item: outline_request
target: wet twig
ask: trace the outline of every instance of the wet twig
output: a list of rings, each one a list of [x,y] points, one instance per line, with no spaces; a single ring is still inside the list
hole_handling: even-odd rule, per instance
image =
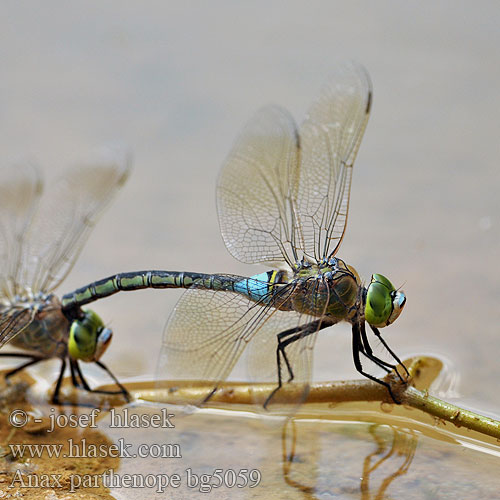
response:
[[[409,366],[410,378],[408,384],[403,384],[394,374],[390,374],[385,378],[399,402],[403,405],[418,409],[443,421],[451,422],[458,427],[463,427],[500,440],[500,421],[464,409],[430,395],[426,390],[439,371],[435,367],[438,362],[432,358],[418,357],[404,363]],[[366,379],[360,380],[340,381],[317,383],[311,385],[307,398],[306,403],[327,403],[336,404],[346,402],[364,402],[377,401],[387,403],[393,403],[385,387]],[[162,381],[160,389],[144,388],[130,389],[132,394],[139,399],[165,403],[199,404],[205,397],[210,384],[196,381]],[[253,383],[227,383],[220,384],[216,392],[211,396],[207,406],[219,404],[262,405],[271,391],[275,388],[275,384]],[[273,404],[282,405],[297,401],[303,388],[289,383],[276,393],[273,399]],[[430,366],[434,363],[434,372]]]

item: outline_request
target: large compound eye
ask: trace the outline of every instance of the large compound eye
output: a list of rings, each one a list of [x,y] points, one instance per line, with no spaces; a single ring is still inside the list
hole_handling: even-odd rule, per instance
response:
[[[403,309],[406,299],[405,294],[401,291],[396,291],[391,282],[385,276],[378,274],[373,274],[371,280],[369,287],[368,285],[365,309],[365,319],[372,326],[380,328],[388,325],[395,321]]]
[[[403,291],[401,290],[392,293],[393,310],[387,322],[387,325],[391,324],[398,318],[400,314],[403,309],[406,302],[406,297]]]
[[[108,346],[112,336],[111,330],[105,327],[100,317],[94,311],[86,310],[82,319],[73,320],[70,329],[68,343],[68,350],[71,358],[84,361],[95,361],[99,359]]]

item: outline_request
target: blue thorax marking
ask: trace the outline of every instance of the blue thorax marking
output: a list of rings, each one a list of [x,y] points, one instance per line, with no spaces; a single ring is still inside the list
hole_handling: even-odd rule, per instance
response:
[[[234,291],[242,294],[257,302],[261,301],[265,303],[269,302],[271,297],[269,292],[272,285],[270,282],[270,275],[275,274],[272,272],[264,272],[246,279],[239,281],[234,284]]]

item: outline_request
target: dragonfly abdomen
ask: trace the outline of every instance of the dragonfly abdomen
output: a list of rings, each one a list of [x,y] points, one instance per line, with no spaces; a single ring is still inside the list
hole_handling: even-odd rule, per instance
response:
[[[151,288],[188,288],[194,286],[211,290],[223,290],[234,291],[235,284],[239,282],[239,277],[189,272],[163,271],[151,270],[117,274],[82,287],[62,297],[62,310],[70,310],[122,291],[128,291]]]

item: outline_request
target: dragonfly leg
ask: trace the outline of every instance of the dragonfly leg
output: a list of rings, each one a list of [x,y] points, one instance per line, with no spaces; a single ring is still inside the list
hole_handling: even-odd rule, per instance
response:
[[[401,380],[401,377],[397,370],[396,365],[389,363],[381,359],[373,354],[373,351],[367,337],[365,328],[364,324],[359,325],[361,338],[360,347],[360,352],[382,369],[389,373],[393,370],[395,370]]]
[[[81,370],[78,360],[70,359],[70,365],[73,385],[78,388],[80,388],[92,393],[103,394],[122,394],[128,403],[131,399],[130,395],[123,385],[122,385],[114,375],[103,363],[99,361],[94,362],[103,369],[112,378],[115,383],[120,389],[117,391],[108,391],[102,390],[92,389],[87,382]],[[79,383],[78,378],[80,381]]]
[[[99,366],[109,374],[120,390],[118,391],[106,391],[92,390],[86,381],[77,360],[70,359],[70,366],[72,383],[76,388],[80,388],[91,392],[107,394],[123,394],[124,398],[129,402],[131,398],[129,393],[108,368],[101,361],[95,361]],[[5,374],[6,381],[12,376],[26,368],[46,359],[45,357],[22,353],[0,353],[0,356],[7,357],[13,357],[26,358],[29,360]],[[61,367],[53,396],[51,400],[53,404],[61,404],[59,398],[59,394],[66,366],[66,361],[63,357],[61,361]]]
[[[5,379],[7,380],[15,374],[25,369],[26,368],[46,359],[43,357],[20,353],[0,353],[0,357],[1,356],[24,357],[29,359],[28,361],[13,369],[9,371],[5,374]]]
[[[287,382],[289,383],[294,380],[294,376],[292,368],[285,351],[285,347],[291,342],[299,339],[301,334],[299,329],[299,333],[293,331],[294,335],[285,341],[282,340],[292,333],[284,332],[277,335],[278,345],[276,350],[276,354],[278,371],[278,382],[280,388],[282,384],[281,369],[281,359],[283,359],[286,365],[288,371],[289,377]]]
[[[323,320],[318,320],[308,324],[281,332],[277,336],[278,344],[276,350],[277,369],[278,377],[278,385],[269,395],[263,405],[266,410],[271,400],[283,385],[282,376],[282,369],[281,360],[283,357],[289,376],[288,383],[294,380],[294,372],[286,354],[285,348],[290,344],[316,332],[320,329],[330,326],[333,323]]]
[[[130,400],[130,396],[128,392],[106,366],[99,361],[95,362],[108,373],[121,390],[117,391],[111,391],[95,390],[91,389],[84,376],[79,365],[78,360],[70,359],[70,365],[71,377],[74,387],[85,390],[89,392],[101,394],[123,394],[123,395],[128,403]],[[67,403],[59,401],[59,394],[66,366],[66,360],[62,358],[62,363],[61,368],[52,400],[53,404],[65,405],[66,404],[73,406],[76,404],[72,403]],[[80,406],[87,406],[86,403]]]
[[[273,389],[264,402],[263,406],[267,411],[267,406],[278,390],[282,387],[281,364],[281,357],[280,353],[281,351],[279,345],[276,351],[277,366],[278,378],[278,385]],[[290,366],[286,355],[283,355],[289,371],[290,377],[289,381],[293,380],[293,373]]]
[[[71,375],[72,383],[74,387],[80,387],[80,383],[77,378],[75,372],[74,362],[73,359],[70,358],[70,371]]]
[[[387,388],[392,399],[396,404],[401,404],[395,397],[392,391],[390,384],[384,381],[379,379],[363,370],[359,354],[363,352],[363,348],[359,326],[353,323],[352,333],[353,333],[352,341],[352,345],[353,359],[356,369],[359,373],[367,378],[384,386]]]
[[[370,326],[372,330],[376,336],[378,338],[385,348],[397,362],[397,363],[403,367],[405,371],[407,376],[410,377],[408,370],[397,355],[395,354],[382,337],[378,329],[377,328],[370,325]],[[399,374],[396,369],[397,374],[400,375]],[[400,377],[401,380],[401,375]]]
[[[131,397],[129,392],[127,390],[119,381],[116,377],[101,361],[98,360],[94,362],[105,371],[113,380],[120,390],[118,391],[89,390],[92,392],[106,394],[122,394],[126,401],[129,402],[131,401]],[[81,375],[81,370],[80,373]]]
[[[42,359],[49,359],[47,358],[42,358],[41,356],[37,356],[32,354],[21,352],[0,352],[0,357],[9,357],[28,358],[32,358],[39,357]]]
[[[201,404],[208,402],[218,389],[218,385],[216,385],[206,397],[202,400]]]
[[[61,367],[59,375],[57,380],[56,385],[52,399],[52,403],[55,404],[60,404],[59,398],[59,394],[64,374],[66,367],[66,361],[63,357],[61,360]]]
[[[81,370],[77,360],[70,359],[70,365],[72,381],[74,387],[78,388],[82,388],[87,391],[92,392],[90,387],[86,381]]]

